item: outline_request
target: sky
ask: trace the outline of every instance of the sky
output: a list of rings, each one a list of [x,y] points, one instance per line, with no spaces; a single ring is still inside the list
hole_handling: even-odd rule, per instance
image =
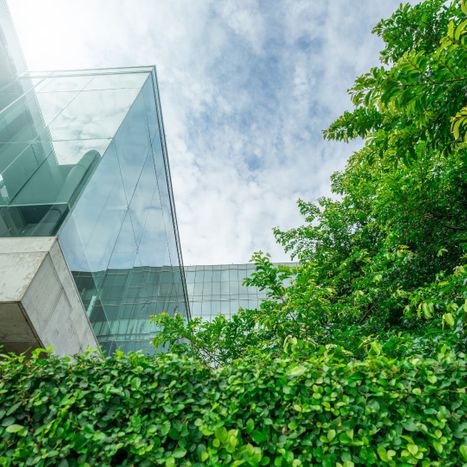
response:
[[[352,105],[346,91],[358,76],[377,64],[382,42],[370,32],[374,25],[397,8],[399,0],[47,0],[7,0],[29,69],[33,70],[152,65],[157,66],[162,106],[183,255],[185,264],[247,263],[254,251],[269,252],[276,262],[290,259],[273,239],[272,227],[285,229],[300,225],[301,219],[296,206],[297,199],[311,200],[330,195],[330,174],[344,168],[346,160],[359,146],[359,141],[348,144],[323,141],[321,131]]]

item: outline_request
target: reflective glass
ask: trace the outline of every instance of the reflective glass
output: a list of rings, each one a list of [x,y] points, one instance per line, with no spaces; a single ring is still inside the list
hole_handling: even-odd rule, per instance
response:
[[[140,67],[128,69],[68,71],[33,73],[17,82],[1,83],[0,114],[0,236],[58,235],[62,249],[95,332],[104,349],[112,352],[116,349],[153,351],[150,341],[158,329],[148,321],[151,315],[162,311],[188,313],[189,308],[185,290],[176,220],[154,68]]]
[[[124,90],[107,90],[85,91],[78,93],[51,122],[49,127],[53,140],[111,138],[115,133],[136,96],[138,90],[132,89],[126,89]],[[57,92],[52,94],[57,101],[60,96],[68,93]],[[50,93],[38,93],[39,97]]]
[[[150,147],[149,136],[145,115],[144,102],[140,94],[126,116],[125,123],[119,130],[116,135],[114,140],[116,145],[118,155],[121,166],[125,189],[128,199],[132,198],[136,185],[140,175]],[[133,93],[133,90],[128,91]],[[117,93],[121,91],[114,91]]]
[[[71,102],[79,96],[79,92],[75,91],[70,91],[66,92],[37,92],[36,94],[44,125],[45,126],[49,125],[54,119],[58,117]]]
[[[40,90],[41,92],[62,91],[79,91],[85,88],[87,84],[91,81],[92,77],[90,76],[71,76],[67,77],[62,77],[59,79],[55,78],[44,78],[39,89],[36,84],[36,90]]]
[[[0,235],[51,235],[57,231],[83,190],[140,91],[143,80],[148,80],[150,73],[138,73],[138,78],[131,78],[131,74],[118,74],[108,77],[109,88],[89,89],[89,84],[99,78],[93,74],[61,74],[45,73],[43,79],[21,79],[21,86],[16,88],[24,91],[14,101],[0,112],[0,191],[2,202],[1,216],[5,217],[9,228],[0,230]],[[142,144],[148,147],[148,130],[144,124],[145,137]]]
[[[86,86],[86,90],[130,89],[135,89],[139,91],[148,77],[148,73],[125,73],[121,74],[107,74],[91,77]],[[152,101],[154,101],[154,97],[152,97]],[[146,95],[144,99],[146,101]]]
[[[260,292],[258,288],[243,286],[243,280],[255,270],[255,266],[251,264],[240,264],[236,265],[211,265],[185,266],[188,286],[188,295],[190,300],[192,315],[201,316],[203,320],[208,320],[219,314],[229,317],[237,312],[240,307],[252,309],[258,308],[260,304],[266,297],[266,292]]]
[[[150,108],[155,113],[155,107],[147,104],[144,100],[155,93],[146,91],[153,86],[152,76],[146,74],[143,80],[140,73],[136,80],[125,74],[124,83],[110,76],[92,78],[80,96],[93,92],[115,103],[107,86],[115,93],[134,91],[138,93],[125,115],[114,136],[99,139],[105,152],[59,235],[63,250],[71,268],[82,285],[79,292],[88,303],[88,311],[91,321],[96,320],[95,330],[100,344],[111,353],[116,349],[154,351],[150,343],[157,330],[156,326],[148,321],[151,315],[161,312],[173,313],[177,310],[186,314],[188,307],[180,268],[174,214],[168,190],[165,154],[162,149],[155,153],[150,141],[149,121],[158,122],[158,115],[146,115]],[[83,269],[87,273],[86,279],[93,287],[92,298],[84,285]],[[73,153],[64,143],[62,154]],[[102,136],[112,133],[101,128],[98,133]],[[64,119],[66,111],[50,125]],[[93,310],[94,305],[103,311],[98,315]],[[78,261],[81,255],[86,257],[86,262]],[[51,129],[57,135],[57,125]],[[88,127],[86,136],[92,135]],[[74,145],[80,138],[72,140]],[[85,138],[80,141],[92,141]]]

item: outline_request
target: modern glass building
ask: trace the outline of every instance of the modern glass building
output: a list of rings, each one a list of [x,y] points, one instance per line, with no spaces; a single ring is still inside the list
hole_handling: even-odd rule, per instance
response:
[[[225,264],[221,265],[207,265],[185,266],[185,272],[192,317],[199,317],[205,320],[211,320],[216,316],[221,314],[229,318],[241,308],[250,309],[258,308],[261,302],[267,298],[266,291],[261,291],[255,287],[248,287],[243,284],[244,279],[255,271],[255,264]],[[279,263],[287,265],[293,265],[297,263]]]
[[[189,309],[163,125],[155,67],[130,68],[23,73],[18,76],[2,70],[0,97],[0,237],[57,237],[69,269],[72,273],[84,307],[100,344],[110,353],[116,349],[151,351],[150,338],[158,331],[148,318],[159,311],[180,312],[189,318]]]
[[[185,272],[192,317],[200,317],[204,320],[210,320],[221,314],[229,318],[241,308],[257,308],[262,300],[266,299],[266,293],[260,291],[254,287],[243,286],[243,280],[255,270],[254,264],[224,264],[222,265],[207,265],[185,266]]]

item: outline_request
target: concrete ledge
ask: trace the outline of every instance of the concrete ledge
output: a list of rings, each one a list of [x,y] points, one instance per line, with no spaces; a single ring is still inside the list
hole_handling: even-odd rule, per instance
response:
[[[82,352],[98,345],[71,274],[67,266],[56,237],[22,237],[20,238],[0,238],[0,345],[4,345],[4,351],[23,352],[39,347],[53,347],[57,355],[71,355]]]

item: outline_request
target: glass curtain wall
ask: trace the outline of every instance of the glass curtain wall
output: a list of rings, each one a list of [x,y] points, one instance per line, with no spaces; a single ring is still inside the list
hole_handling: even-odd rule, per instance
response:
[[[109,353],[116,349],[152,351],[149,339],[158,331],[149,321],[149,316],[158,311],[181,312],[189,316],[182,262],[156,77],[154,66],[122,69],[35,73],[19,78],[21,94],[14,83],[6,84],[16,92],[0,110],[0,236],[23,236],[58,235],[60,244],[100,343]]]
[[[221,314],[229,318],[241,308],[253,309],[258,307],[262,300],[266,299],[266,293],[254,287],[247,287],[241,284],[245,278],[255,271],[255,264],[231,264],[229,265],[207,265],[185,266],[185,272],[192,317],[200,317],[204,320],[211,320],[216,316]]]
[[[257,288],[244,286],[243,281],[255,271],[255,264],[245,264],[203,265],[185,266],[185,273],[191,312],[191,317],[200,317],[204,320],[211,320],[221,314],[230,319],[240,308],[255,309],[267,298],[266,291],[261,291]],[[289,266],[298,265],[294,262],[274,263]],[[291,280],[287,279],[283,285],[287,285]]]
[[[17,97],[22,94],[22,89],[21,84],[17,80],[17,76],[24,71],[26,67],[25,62],[13,24],[9,10],[5,0],[0,0],[0,109],[2,109],[9,103]]]
[[[101,159],[149,73],[129,73],[102,75],[97,73],[81,74],[54,72],[21,77],[6,86],[1,92],[9,95],[11,100],[0,112],[0,215],[2,222],[0,229],[0,236],[32,236],[55,235]],[[18,89],[22,89],[22,95],[13,95]]]

